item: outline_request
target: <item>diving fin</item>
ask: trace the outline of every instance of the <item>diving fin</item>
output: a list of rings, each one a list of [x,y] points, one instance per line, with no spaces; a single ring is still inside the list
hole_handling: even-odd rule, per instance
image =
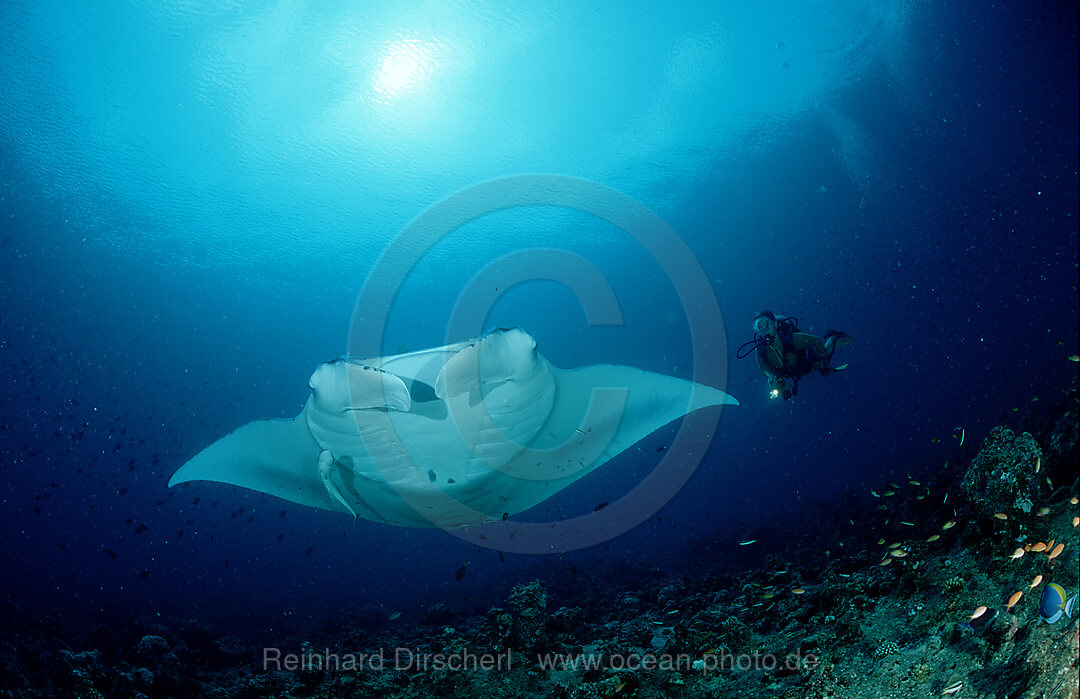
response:
[[[835,337],[835,342],[834,347],[842,347],[847,345],[854,341],[853,337],[843,332],[829,329],[825,334],[825,338]]]
[[[848,364],[847,363],[834,367],[828,367],[822,370],[821,373],[826,376],[843,370],[847,368]]]

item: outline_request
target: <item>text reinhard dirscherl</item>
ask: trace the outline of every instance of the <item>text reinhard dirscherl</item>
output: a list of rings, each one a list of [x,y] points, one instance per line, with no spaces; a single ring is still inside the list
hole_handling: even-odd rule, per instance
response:
[[[262,658],[262,671],[316,671],[339,672],[390,671],[463,671],[470,670],[501,671],[512,670],[515,662],[509,650],[493,653],[477,653],[465,650],[448,653],[431,653],[412,648],[400,647],[368,653],[340,653],[329,650],[313,651],[306,647],[302,652],[288,653],[277,647],[264,647]],[[724,649],[698,656],[688,654],[636,653],[617,654],[587,653],[570,654],[548,653],[535,655],[536,664],[543,670],[573,671],[578,670],[621,669],[637,671],[721,672],[770,671],[784,670],[788,672],[815,668],[819,659],[814,655],[795,652],[782,657],[771,653],[730,653]]]

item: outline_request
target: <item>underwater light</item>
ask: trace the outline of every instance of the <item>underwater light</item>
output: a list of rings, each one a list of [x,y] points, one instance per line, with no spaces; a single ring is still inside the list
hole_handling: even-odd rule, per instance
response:
[[[417,40],[403,39],[388,46],[385,51],[373,80],[373,87],[378,95],[385,99],[391,99],[414,88],[430,76],[435,64],[429,48]]]

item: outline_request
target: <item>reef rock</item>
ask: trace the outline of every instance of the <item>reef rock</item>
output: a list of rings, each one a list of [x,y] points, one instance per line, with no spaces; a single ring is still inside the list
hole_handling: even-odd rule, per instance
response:
[[[540,646],[545,636],[548,598],[543,581],[535,580],[529,584],[516,586],[511,592],[508,602],[514,613],[510,635],[513,646],[520,649],[534,649]]]
[[[1000,426],[993,429],[972,461],[963,478],[962,486],[968,498],[977,510],[986,515],[997,513],[1030,513],[1036,500],[1038,479],[1036,472],[1042,457],[1042,451],[1034,438],[1027,432],[1017,435],[1010,429]]]

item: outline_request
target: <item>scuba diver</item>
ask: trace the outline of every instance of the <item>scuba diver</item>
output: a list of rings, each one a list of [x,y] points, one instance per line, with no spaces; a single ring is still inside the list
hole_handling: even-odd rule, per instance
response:
[[[799,379],[816,370],[824,376],[846,369],[847,363],[833,368],[829,366],[836,348],[850,343],[854,338],[842,332],[831,330],[826,332],[824,341],[812,334],[800,332],[796,318],[775,315],[772,311],[764,310],[755,315],[753,325],[756,336],[738,349],[737,358],[742,359],[755,350],[759,366],[768,379],[771,398],[782,396],[785,401],[797,395]]]

